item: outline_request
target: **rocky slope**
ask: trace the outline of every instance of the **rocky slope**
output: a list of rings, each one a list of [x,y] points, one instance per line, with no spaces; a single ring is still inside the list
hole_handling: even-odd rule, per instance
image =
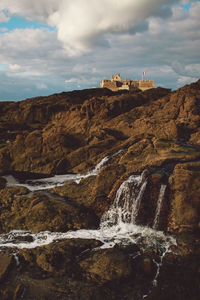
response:
[[[120,184],[132,174],[139,174],[146,169],[147,184],[137,221],[138,224],[152,226],[161,184],[167,185],[161,212],[160,229],[177,235],[179,245],[174,251],[182,256],[170,254],[165,256],[158,286],[151,289],[152,281],[156,273],[156,253],[151,249],[145,251],[132,247],[119,247],[87,253],[79,258],[80,253],[98,246],[98,241],[69,240],[30,250],[23,250],[19,253],[20,261],[20,271],[8,250],[0,254],[0,265],[2,270],[0,274],[1,287],[0,291],[1,299],[67,299],[132,299],[139,300],[146,291],[152,290],[145,299],[168,299],[165,292],[172,287],[170,299],[198,299],[195,295],[199,293],[199,267],[200,255],[199,251],[200,217],[200,80],[176,91],[160,88],[144,91],[114,93],[106,89],[95,89],[57,94],[47,97],[40,97],[19,102],[0,102],[0,176],[11,174],[21,182],[27,179],[40,178],[57,174],[76,173],[83,173],[94,168],[97,163],[105,156],[112,155],[106,165],[99,171],[98,175],[82,179],[80,183],[67,182],[62,186],[53,188],[46,193],[38,192],[31,193],[26,187],[6,187],[5,179],[0,177],[0,232],[5,233],[14,229],[38,232],[44,230],[65,232],[70,229],[97,228],[102,215],[112,204]],[[187,276],[180,278],[183,272],[195,278],[194,292],[188,297],[192,284]],[[139,251],[143,251],[140,256],[132,260]],[[176,268],[176,276],[170,277]],[[52,288],[52,282],[57,282]],[[36,295],[39,289],[40,296]]]

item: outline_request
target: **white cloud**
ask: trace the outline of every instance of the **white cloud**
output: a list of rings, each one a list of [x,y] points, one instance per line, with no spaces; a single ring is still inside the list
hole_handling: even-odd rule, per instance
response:
[[[48,19],[49,15],[53,14],[58,9],[59,5],[62,1],[63,0],[16,0],[1,0],[0,3],[0,10],[8,10],[11,15],[15,15],[15,14],[19,15],[24,16],[31,19],[36,19],[44,22]]]
[[[36,88],[40,90],[44,90],[48,89],[47,85],[41,82],[42,83],[36,83]]]
[[[3,11],[0,11],[0,23],[3,22],[8,22],[10,18],[7,16],[6,15]]]
[[[134,19],[134,14],[131,8],[135,1],[124,1],[125,8],[121,12],[122,16],[118,17],[118,9],[122,6],[122,1],[105,1],[98,2],[94,0],[92,5],[88,8],[89,0],[59,1],[47,0],[24,1],[0,0],[0,9],[2,4],[10,6],[10,12],[20,14],[32,19],[37,19],[52,25],[57,21],[58,34],[63,26],[63,38],[58,39],[57,32],[44,29],[18,29],[0,34],[0,61],[4,66],[4,70],[0,70],[1,83],[0,90],[0,95],[8,95],[9,98],[16,97],[16,92],[25,98],[30,95],[47,94],[67,90],[97,86],[103,78],[109,78],[114,73],[121,73],[123,77],[128,77],[139,80],[143,71],[147,71],[147,75],[150,79],[154,79],[157,86],[176,88],[182,83],[194,81],[200,76],[200,32],[199,28],[200,2],[192,2],[190,11],[186,11],[178,5],[168,6],[159,6],[169,1],[155,1],[147,0],[151,3],[158,4],[157,8],[150,13],[149,8],[143,13],[149,17],[142,21],[142,16],[139,12],[140,1],[137,8],[138,17]],[[82,54],[82,56],[66,56],[66,49],[71,50],[70,54]],[[67,11],[66,7],[71,8],[71,17],[67,19]],[[113,2],[118,3],[118,7],[113,10],[110,6]],[[82,12],[86,14],[81,21],[78,16],[82,16]],[[15,93],[11,94],[12,85],[15,88]],[[72,22],[71,27],[67,27],[68,22]],[[91,27],[88,32],[86,37],[87,27]],[[98,10],[100,2],[103,6]],[[91,48],[91,52],[83,52]],[[72,10],[79,4],[76,11]],[[130,12],[127,13],[128,4]],[[1,77],[4,72],[5,76]]]
[[[194,77],[180,76],[178,79],[178,85],[181,86],[186,85],[184,84],[189,84],[198,80],[199,79]]]
[[[21,70],[21,66],[17,64],[9,64],[9,70],[12,72],[19,72]]]
[[[65,80],[65,83],[68,83],[66,84],[71,83],[77,83],[77,78],[72,78]]]
[[[1,27],[0,29],[0,33],[4,33],[4,32],[8,31],[8,28],[5,27]]]
[[[57,27],[58,31],[58,39],[62,42],[65,49],[69,55],[77,55],[90,50],[99,37],[108,32],[126,32],[138,27],[138,23],[140,23],[150,16],[155,15],[162,17],[169,14],[169,7],[166,7],[171,3],[175,3],[177,0],[122,0],[89,0],[85,1],[81,0],[37,0],[29,1],[23,0],[19,1],[13,0],[1,0],[0,9],[8,9],[11,14],[20,14],[33,19],[37,19]],[[160,9],[164,6],[165,4],[165,9]]]
[[[48,68],[41,67],[45,61],[49,64],[48,57],[55,61],[56,57],[62,57],[62,53],[63,51],[60,45],[56,40],[56,33],[47,30],[37,29],[16,29],[14,30],[0,35],[0,57],[1,63],[9,65],[9,71],[27,72],[31,72],[34,70],[38,72],[47,74]]]

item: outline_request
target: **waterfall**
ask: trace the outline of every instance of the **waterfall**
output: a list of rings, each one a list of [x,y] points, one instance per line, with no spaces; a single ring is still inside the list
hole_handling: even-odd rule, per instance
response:
[[[138,195],[135,201],[133,201],[132,212],[132,216],[131,221],[134,225],[136,223],[136,219],[139,211],[142,198],[145,191],[146,186],[147,184],[147,180],[145,180],[141,187]]]
[[[6,234],[0,234],[0,250],[6,248],[32,248],[48,244],[57,241],[70,238],[84,238],[89,239],[91,238],[99,240],[103,243],[102,248],[109,248],[118,243],[128,244],[131,243],[139,243],[147,247],[157,247],[158,243],[162,249],[168,249],[168,246],[175,244],[175,240],[171,237],[165,236],[163,232],[154,229],[158,229],[161,208],[166,188],[166,185],[161,185],[160,192],[158,198],[156,211],[152,228],[137,225],[138,218],[141,213],[141,206],[144,210],[144,193],[145,193],[148,180],[148,171],[146,170],[140,175],[132,175],[119,186],[113,203],[109,210],[103,214],[101,219],[100,228],[95,230],[82,229],[75,231],[69,231],[64,233],[58,232],[49,232],[47,231],[36,234],[21,230],[14,230]],[[96,167],[96,168],[85,175],[60,175],[55,176],[51,182],[52,186],[62,184],[67,180],[77,180],[79,176],[91,176],[98,172],[101,168],[109,159],[109,157],[105,157]],[[35,180],[38,184],[34,190],[41,190],[47,187],[44,183],[52,178],[47,178],[45,179]],[[16,185],[15,181],[13,181],[9,186]]]
[[[151,295],[153,288],[159,284],[158,280],[164,257],[170,250],[171,246],[176,245],[176,241],[174,237],[166,235],[162,231],[158,231],[160,218],[160,214],[166,189],[166,185],[162,184],[160,188],[156,209],[151,209],[148,213],[144,215],[146,219],[146,224],[150,224],[147,219],[149,218],[154,219],[152,228],[145,226],[136,225],[141,214],[141,211],[145,209],[145,199],[148,205],[148,198],[143,196],[146,190],[149,172],[145,171],[140,175],[132,175],[119,186],[113,203],[110,209],[103,214],[99,228],[93,230],[83,229],[65,232],[55,232],[45,231],[37,233],[33,233],[21,230],[14,230],[8,233],[0,234],[0,252],[8,249],[14,255],[16,263],[16,267],[20,267],[20,261],[18,255],[18,249],[31,249],[40,246],[42,246],[68,239],[93,239],[101,241],[103,244],[94,250],[111,248],[118,244],[125,245],[135,244],[138,245],[138,251],[134,254],[133,261],[137,256],[141,256],[141,260],[146,249],[150,249],[152,253],[152,260],[155,264],[157,268],[156,272],[149,289],[141,298],[144,299]],[[29,187],[34,191],[45,189],[50,186],[62,185],[68,180],[72,180],[78,182],[82,178],[97,175],[102,166],[106,164],[110,157],[107,156],[91,171],[84,175],[57,175],[52,178],[32,180],[36,185],[31,186],[30,182],[24,184],[20,184]],[[11,185],[20,185],[13,177],[6,177]],[[158,255],[154,256],[155,252]]]
[[[146,171],[145,171],[140,175],[131,175],[127,180],[122,183],[117,191],[113,204],[109,210],[103,214],[100,227],[105,228],[110,226],[119,225],[123,223],[128,224],[137,224],[137,218],[140,211],[142,199],[146,189],[147,183],[147,179],[144,175]],[[164,197],[165,191],[167,186],[162,183],[160,190],[157,202],[154,219],[152,227],[153,229],[157,230],[159,226],[160,214]]]
[[[132,175],[119,186],[113,204],[109,210],[103,214],[99,229],[93,230],[83,229],[65,232],[52,232],[46,231],[35,234],[27,231],[19,230],[14,230],[5,234],[0,234],[0,252],[8,248],[13,249],[13,254],[18,250],[16,249],[33,248],[45,245],[62,240],[74,238],[89,239],[95,239],[102,242],[102,249],[114,247],[115,244],[121,244],[125,245],[134,244],[138,244],[141,249],[152,248],[158,249],[161,257],[160,260],[156,261],[157,267],[157,272],[152,285],[156,285],[164,255],[168,252],[171,246],[177,244],[174,238],[166,235],[162,232],[154,229],[158,229],[160,214],[165,191],[167,185],[161,185],[160,191],[157,203],[157,207],[153,224],[153,228],[137,225],[137,219],[141,211],[141,206],[144,210],[144,194],[146,190],[148,175],[147,171],[145,171],[140,175]],[[107,162],[107,157],[99,163],[93,172],[95,172]],[[16,263],[18,263],[17,256],[16,258]],[[37,189],[41,189],[40,185]]]
[[[158,229],[159,221],[160,213],[162,205],[162,204],[164,197],[165,191],[167,186],[163,184],[162,184],[160,188],[160,190],[158,198],[156,211],[154,220],[153,225],[153,229]]]
[[[144,172],[140,175],[131,175],[127,180],[122,183],[116,193],[116,196],[114,200],[113,204],[109,210],[102,216],[100,228],[104,228],[109,226],[118,225],[122,223],[132,224],[136,224],[136,220],[140,207],[141,202],[147,183],[147,179],[144,179]]]

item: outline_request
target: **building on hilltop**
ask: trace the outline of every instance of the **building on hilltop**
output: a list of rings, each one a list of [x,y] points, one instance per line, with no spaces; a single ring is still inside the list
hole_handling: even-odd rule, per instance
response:
[[[101,81],[100,86],[102,88],[107,88],[113,91],[126,90],[133,90],[137,88],[143,91],[149,89],[154,88],[154,81],[152,80],[134,80],[128,79],[122,80],[120,74],[115,74],[117,75],[112,75],[110,80],[103,80]]]

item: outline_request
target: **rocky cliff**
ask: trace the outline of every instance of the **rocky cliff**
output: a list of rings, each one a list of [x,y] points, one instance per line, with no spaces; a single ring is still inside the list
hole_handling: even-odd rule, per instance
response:
[[[56,186],[45,192],[30,192],[29,188],[22,186],[7,187],[5,177],[0,177],[0,230],[2,234],[14,230],[26,230],[37,233],[44,230],[65,232],[70,229],[91,228],[98,228],[100,219],[113,203],[119,186],[133,174],[140,174],[145,170],[146,188],[137,217],[137,224],[153,227],[161,185],[166,187],[157,227],[166,232],[176,234],[178,241],[178,248],[175,253],[164,257],[160,284],[157,288],[151,289],[151,281],[156,275],[156,253],[151,249],[146,250],[137,258],[138,246],[130,246],[125,249],[121,246],[84,255],[79,258],[80,253],[98,246],[98,242],[93,240],[83,241],[71,240],[29,250],[21,250],[19,255],[22,271],[17,270],[11,255],[6,251],[0,255],[0,264],[6,258],[0,280],[2,280],[1,299],[47,299],[106,299],[141,299],[143,292],[141,288],[145,281],[145,291],[152,290],[145,299],[166,299],[166,290],[173,286],[170,299],[197,299],[194,293],[188,298],[191,283],[187,278],[179,279],[178,286],[174,287],[174,279],[168,277],[175,264],[178,278],[184,272],[196,277],[195,289],[198,290],[199,268],[194,262],[200,260],[199,245],[200,219],[200,80],[175,91],[162,88],[157,88],[145,91],[121,92],[112,92],[106,89],[94,89],[57,94],[47,97],[40,97],[17,102],[0,102],[0,176],[13,175],[21,184],[28,180],[69,173],[85,173],[92,169],[106,156],[110,158],[95,176],[84,178],[79,182],[67,181],[63,186]],[[8,280],[7,273],[11,276],[11,289],[7,287]],[[48,288],[55,279],[57,288]],[[65,283],[71,292],[66,295],[64,287]],[[36,286],[38,284],[41,297],[37,296]],[[35,274],[29,284],[31,271]],[[46,283],[46,287],[42,286],[41,277]],[[20,284],[15,278],[18,273]],[[60,276],[64,278],[59,284]],[[137,257],[133,262],[131,257]]]

